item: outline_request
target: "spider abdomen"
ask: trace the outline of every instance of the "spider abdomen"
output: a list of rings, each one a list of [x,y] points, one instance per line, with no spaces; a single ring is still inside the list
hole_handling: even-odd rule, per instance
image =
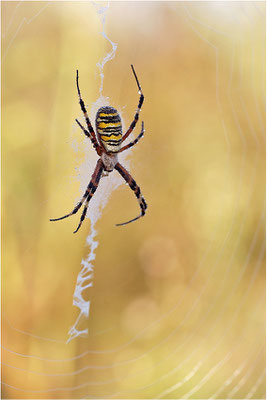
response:
[[[107,152],[116,152],[120,149],[122,140],[122,128],[121,119],[119,114],[115,108],[108,106],[102,107],[97,111],[96,118],[96,130],[100,141],[103,145]]]

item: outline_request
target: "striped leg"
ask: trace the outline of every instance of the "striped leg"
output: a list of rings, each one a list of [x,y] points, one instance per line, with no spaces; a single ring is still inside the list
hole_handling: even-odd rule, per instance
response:
[[[76,233],[80,228],[86,215],[89,203],[89,202],[93,196],[97,188],[104,169],[104,167],[103,163],[101,159],[99,159],[95,170],[90,183],[88,187],[90,187],[90,190],[87,196],[87,197],[84,208],[79,224],[77,228],[73,233]]]
[[[100,147],[97,142],[95,138],[93,138],[90,134],[76,118],[77,125],[78,124],[85,134],[85,135],[91,139],[93,146],[97,152],[99,156],[100,155],[103,153],[100,151]]]
[[[90,182],[87,188],[83,197],[73,210],[73,211],[66,215],[62,217],[53,219],[50,219],[50,221],[56,221],[64,219],[72,215],[77,213],[78,209],[79,210],[83,203],[88,197],[91,193],[93,190],[93,194],[95,192],[96,188],[101,176],[104,167],[101,159],[99,159],[96,166],[95,170],[93,174]]]
[[[130,126],[126,133],[124,135],[122,139],[123,142],[127,137],[128,137],[135,127],[137,122],[139,118],[139,114],[144,100],[144,95],[143,95],[141,87],[134,69],[133,65],[131,65],[132,70],[138,86],[140,96],[139,101],[138,107],[133,121]]]
[[[127,145],[126,145],[119,150],[118,152],[121,152],[133,146],[141,139],[144,134],[144,123],[142,120],[142,127],[141,132],[135,140],[131,142]]]
[[[79,86],[78,78],[79,78],[78,74],[78,70],[77,69],[76,81],[78,94],[79,98],[79,102],[85,118],[90,136],[89,136],[92,142],[94,147],[99,155],[101,155],[101,151],[100,153],[101,146],[98,144],[94,130],[89,119],[87,111],[85,107],[84,101],[82,99]],[[76,121],[80,126],[83,130],[84,130],[80,123],[79,123],[77,119]],[[88,137],[88,132],[86,133],[85,133]]]
[[[141,214],[135,218],[124,223],[116,224],[116,226],[126,225],[127,224],[136,220],[145,215],[145,211],[147,207],[147,205],[144,198],[141,193],[140,188],[136,183],[127,170],[119,163],[117,163],[115,167],[115,168],[121,175],[129,185],[132,190],[133,190],[136,196],[140,206],[141,210]]]

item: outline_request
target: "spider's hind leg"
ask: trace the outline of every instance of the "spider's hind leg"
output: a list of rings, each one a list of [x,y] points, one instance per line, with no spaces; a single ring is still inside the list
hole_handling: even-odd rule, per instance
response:
[[[122,138],[122,142],[128,137],[135,127],[139,118],[139,116],[144,100],[144,96],[142,91],[141,86],[138,79],[135,71],[133,65],[131,65],[132,71],[136,80],[137,85],[139,90],[139,96],[140,94],[138,106],[135,114],[134,119],[131,124],[129,128]]]

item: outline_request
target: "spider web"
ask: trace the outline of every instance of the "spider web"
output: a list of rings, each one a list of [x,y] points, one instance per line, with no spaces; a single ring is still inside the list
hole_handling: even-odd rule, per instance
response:
[[[69,338],[67,342],[79,336],[83,336],[88,334],[88,328],[80,329],[78,327],[83,318],[89,318],[90,301],[86,301],[83,296],[83,292],[93,285],[93,266],[92,262],[95,258],[95,251],[98,245],[96,238],[97,232],[95,226],[101,215],[101,211],[105,206],[112,191],[116,189],[121,184],[121,180],[113,173],[106,187],[101,186],[90,203],[90,211],[87,215],[91,222],[91,234],[87,237],[86,242],[90,248],[90,252],[86,258],[81,261],[82,268],[77,278],[77,282],[75,287],[73,304],[81,310],[75,324],[69,329]],[[110,61],[115,57],[117,46],[106,34],[105,27],[109,4],[102,6],[96,3],[93,3],[97,10],[97,13],[100,15],[103,29],[101,34],[104,38],[111,46],[111,51],[107,53],[97,65],[99,69],[100,79],[101,79],[99,93],[99,97],[93,105],[91,109],[91,121],[94,121],[94,117],[98,109],[103,106],[109,105],[109,99],[103,96],[104,68],[105,64]],[[82,182],[82,188],[81,193],[84,193],[88,183],[88,171],[93,170],[95,161],[92,164],[91,152],[87,145],[87,155],[85,158],[86,161],[79,167],[79,176]]]
[[[262,2],[251,3],[241,3],[233,12],[223,3],[210,4],[218,18],[214,20],[192,3],[169,3],[164,10],[181,24],[181,40],[187,40],[186,35],[192,35],[194,41],[213,57],[215,74],[214,95],[226,152],[221,184],[223,193],[227,192],[234,161],[235,142],[233,138],[233,129],[236,134],[240,148],[240,156],[235,183],[234,200],[231,204],[231,218],[225,223],[223,217],[223,209],[215,222],[200,259],[188,279],[186,292],[177,293],[167,309],[158,314],[151,305],[152,318],[132,333],[131,338],[111,340],[111,347],[94,346],[93,339],[110,337],[110,329],[90,334],[90,340],[83,351],[73,347],[79,336],[88,334],[88,330],[80,327],[81,319],[89,317],[90,303],[83,298],[83,289],[92,287],[93,262],[98,244],[96,225],[112,191],[123,182],[115,175],[103,179],[96,194],[92,199],[90,212],[91,232],[86,241],[91,251],[83,260],[74,295],[74,303],[81,312],[69,333],[68,346],[65,340],[47,338],[44,328],[42,336],[18,328],[4,312],[4,323],[14,343],[6,345],[3,337],[3,390],[5,398],[210,398],[265,398],[264,344],[265,340],[264,328],[259,324],[258,332],[252,343],[248,331],[253,333],[248,319],[244,324],[240,323],[241,315],[251,301],[258,308],[264,308],[265,290],[260,285],[265,249],[262,233],[265,221],[264,198],[260,198],[260,212],[255,221],[240,268],[236,270],[235,266],[246,232],[247,225],[251,223],[251,213],[255,200],[254,194],[258,187],[258,173],[261,168],[261,158],[265,126],[261,105],[265,99],[265,92],[260,99],[255,76],[258,49],[253,41],[246,49],[241,27],[247,23],[251,30],[255,23],[265,25],[265,7]],[[29,17],[17,18],[24,2],[18,2],[5,24],[2,37],[6,40],[3,53],[3,62],[7,59],[24,27],[30,24],[38,24],[38,20],[53,4],[40,2],[35,13]],[[98,64],[100,79],[99,98],[91,108],[90,117],[94,121],[95,110],[110,102],[103,95],[105,64],[115,56],[117,47],[105,33],[109,12],[113,5],[94,3],[94,11],[100,15],[103,29],[102,35],[112,48]],[[82,193],[88,183],[88,171],[92,171],[96,161],[85,139],[82,143],[85,149],[85,160],[77,170]],[[242,86],[246,75],[247,51],[251,57],[249,91],[252,97],[249,105]],[[149,25],[149,18],[160,18],[145,6],[141,10]],[[212,302],[206,303],[210,289],[217,285]],[[167,327],[155,338],[152,333],[159,331],[167,320]],[[230,49],[230,59],[225,56],[225,47]],[[237,35],[232,32],[233,23],[237,28]],[[239,209],[242,203],[244,212],[241,216]],[[264,66],[260,83],[264,81]],[[248,152],[253,145],[252,157]],[[219,270],[220,280],[215,279]],[[31,345],[25,348],[27,339]],[[129,386],[124,383],[131,378]],[[203,270],[208,272],[203,279]],[[224,235],[220,234],[222,224]],[[234,125],[229,121],[230,114]],[[255,290],[260,291],[256,297]],[[242,124],[244,118],[247,125]]]

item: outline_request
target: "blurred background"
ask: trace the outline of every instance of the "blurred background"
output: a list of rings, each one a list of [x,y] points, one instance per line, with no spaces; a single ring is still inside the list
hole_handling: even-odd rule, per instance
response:
[[[110,2],[107,10],[102,9],[107,3],[79,2],[3,2],[2,9],[2,269],[2,398],[122,398],[127,399],[160,398],[265,398],[265,2]],[[148,215],[134,223],[118,228],[114,226],[139,214],[138,202],[127,185],[107,189],[110,177],[104,178],[98,201],[109,199],[96,225],[98,246],[94,263],[93,286],[84,294],[91,302],[90,317],[82,323],[89,333],[66,344],[69,331],[80,311],[72,305],[73,294],[82,259],[91,251],[85,241],[90,232],[90,219],[86,219],[76,236],[72,232],[78,225],[80,214],[59,222],[50,222],[49,218],[61,216],[71,211],[82,193],[81,182],[88,183],[96,160],[95,154],[75,123],[75,118],[82,120],[75,84],[75,72],[79,68],[81,92],[89,111],[98,98],[101,81],[97,65],[111,50],[111,43],[102,36],[102,16],[106,16],[104,29],[111,41],[117,44],[116,56],[104,66],[103,95],[109,97],[109,103],[121,111],[126,129],[131,122],[138,103],[138,92],[130,67],[134,63],[145,97],[141,118],[145,123],[145,138],[128,153],[127,163],[148,204]],[[81,164],[87,162],[91,165],[84,177],[79,173]],[[140,121],[132,137],[139,135],[141,127]]]

